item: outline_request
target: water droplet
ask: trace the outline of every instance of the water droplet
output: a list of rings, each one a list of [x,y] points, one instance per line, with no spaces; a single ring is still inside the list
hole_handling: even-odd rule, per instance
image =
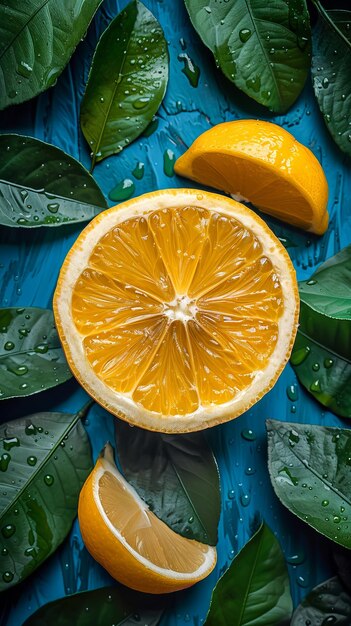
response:
[[[145,108],[149,103],[151,101],[151,97],[149,96],[143,96],[133,100],[133,107],[138,110]]]
[[[329,504],[329,500],[325,499],[323,500],[322,500],[321,504],[323,507],[327,507]]]
[[[31,76],[33,69],[33,67],[27,63],[23,61],[21,61],[18,65],[16,69],[16,72],[20,75],[25,78],[29,78]]]
[[[340,523],[341,520],[340,516],[336,515],[334,515],[333,518],[334,523]]]
[[[4,439],[3,440],[3,446],[6,451],[10,451],[13,447],[18,447],[20,446],[20,442],[18,438],[16,437],[9,437]]]
[[[337,620],[336,616],[328,616],[328,617],[324,619],[321,625],[322,626],[332,626]]]
[[[3,453],[0,458],[0,471],[4,472],[8,470],[7,469],[11,459],[11,455],[7,453]]]
[[[182,53],[177,56],[179,61],[183,62],[183,67],[181,71],[187,78],[189,82],[192,87],[196,88],[198,85],[200,74],[200,68],[196,65],[191,57],[186,53]]]
[[[11,99],[13,99],[17,96],[17,92],[16,90],[12,90],[8,93],[8,97]]]
[[[251,500],[251,498],[249,494],[242,494],[240,497],[240,501],[242,505],[243,506],[245,507],[249,505]]]
[[[250,466],[245,469],[245,474],[248,475],[252,475],[256,473],[256,469]]]
[[[286,561],[290,564],[294,565],[298,565],[303,563],[305,559],[305,555],[302,551],[298,551],[286,557]]]
[[[25,328],[22,328],[20,329],[19,330],[19,335],[22,337],[27,337],[29,333],[31,331]]]
[[[34,349],[34,352],[41,354],[43,354],[47,353],[49,348],[48,344],[40,343],[42,344],[38,344]]]
[[[4,526],[1,531],[3,536],[6,538],[9,538],[15,533],[16,529],[15,525],[11,524],[7,524],[9,525]]]
[[[25,434],[29,436],[31,435],[35,435],[37,432],[37,428],[31,423],[29,424],[27,424],[25,428]]]
[[[318,371],[320,368],[319,362],[318,364],[317,362],[312,365],[312,370],[314,371]]]
[[[8,550],[6,548],[2,548],[1,553],[1,555],[6,556],[8,554]]]
[[[298,576],[296,579],[297,584],[301,587],[305,588],[309,586],[309,582],[302,576]]]
[[[283,466],[278,472],[279,475],[285,474],[281,477],[281,481],[283,481],[293,485],[294,486],[298,486],[299,482],[298,478],[294,476],[293,475],[290,469],[286,466]]]
[[[35,548],[34,547],[30,547],[25,550],[24,553],[25,556],[35,558],[37,554],[37,552]]]
[[[255,77],[246,80],[246,86],[253,91],[257,93],[259,92],[261,85],[261,80],[259,76],[257,74]]]
[[[54,482],[54,477],[51,475],[48,474],[44,476],[44,481],[47,486],[52,486]]]
[[[190,524],[194,522],[194,516],[190,516],[188,520],[188,524],[189,522]]]
[[[33,466],[35,466],[37,462],[37,458],[34,456],[29,456],[27,459],[27,461],[28,465]]]
[[[165,175],[169,177],[172,177],[174,173],[174,166],[176,158],[174,152],[170,149],[165,150],[165,151],[163,155],[163,167]]]
[[[135,186],[132,180],[127,178],[121,181],[110,191],[109,196],[110,200],[118,202],[126,200],[130,198],[133,194],[135,190]]]
[[[301,364],[305,361],[308,356],[310,352],[310,348],[307,346],[294,351],[293,352],[291,356],[291,361],[292,365],[296,366]]]
[[[327,88],[329,84],[329,79],[326,77],[322,80],[322,84],[323,88]]]
[[[14,366],[10,365],[7,369],[11,372],[18,376],[22,376],[28,372],[28,367],[24,365]]]
[[[12,572],[8,571],[5,572],[4,572],[2,576],[3,580],[5,583],[9,583],[13,580],[14,576],[15,575]]]
[[[244,43],[249,40],[252,34],[251,30],[247,28],[246,28],[239,30],[239,36],[240,40]]]
[[[54,214],[57,213],[60,205],[57,203],[49,203],[47,206],[47,208],[49,212]]]
[[[248,441],[252,441],[256,440],[256,435],[254,431],[250,429],[245,429],[241,431],[241,434],[242,438]]]
[[[324,367],[327,369],[331,368],[333,366],[334,362],[334,360],[329,358],[326,358],[324,361]]]
[[[204,6],[204,10],[209,14],[211,14],[211,12],[212,12],[210,7],[208,6],[206,6],[205,8]]]
[[[293,384],[291,385],[289,385],[286,390],[287,397],[292,401],[296,401],[298,398],[298,389],[297,385]]]
[[[104,103],[105,100],[104,97],[100,97],[100,102],[103,103]]]
[[[4,344],[4,348],[6,351],[10,351],[14,349],[15,345],[12,341],[8,341]]]
[[[322,390],[319,379],[317,379],[311,383],[310,388],[309,386],[310,391],[317,393],[320,393]]]
[[[300,438],[298,432],[292,429],[289,432],[288,439],[289,437],[289,444],[292,446],[299,442]]]
[[[144,163],[142,162],[138,162],[136,165],[136,166],[132,172],[132,174],[136,179],[140,180],[143,178],[144,174]]]

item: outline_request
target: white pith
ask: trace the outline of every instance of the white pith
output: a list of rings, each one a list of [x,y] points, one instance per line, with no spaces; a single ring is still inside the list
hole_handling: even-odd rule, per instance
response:
[[[192,581],[196,578],[200,578],[216,563],[216,550],[213,546],[208,546],[208,550],[204,555],[204,562],[196,571],[185,573],[159,567],[142,556],[131,547],[122,535],[111,522],[106,514],[101,502],[99,495],[99,483],[100,479],[106,471],[110,472],[118,481],[133,497],[140,510],[148,510],[148,507],[129,483],[124,478],[119,472],[114,464],[105,457],[102,461],[102,465],[95,471],[93,483],[93,493],[94,499],[103,520],[106,525],[113,534],[135,559],[143,565],[143,567],[170,579],[186,581]],[[189,538],[184,541],[191,541]]]
[[[69,353],[85,389],[112,412],[121,412],[131,422],[153,430],[168,431],[179,431],[198,430],[232,417],[252,404],[258,396],[269,389],[270,382],[276,376],[276,372],[287,359],[292,337],[296,328],[296,299],[290,296],[297,290],[293,277],[287,269],[287,256],[280,243],[268,229],[251,210],[235,201],[225,197],[207,193],[203,195],[198,190],[176,190],[159,192],[150,198],[149,193],[100,214],[87,228],[80,236],[70,253],[63,271],[64,276],[56,302],[56,309],[59,314],[61,327],[64,337],[61,336],[65,349]],[[257,236],[262,246],[262,253],[270,258],[279,276],[284,302],[283,313],[278,323],[278,338],[277,343],[265,369],[256,372],[249,387],[241,391],[230,401],[219,405],[209,406],[200,405],[195,411],[186,415],[163,415],[147,409],[134,401],[130,394],[114,391],[98,378],[88,361],[83,348],[82,337],[77,330],[72,315],[71,302],[72,290],[81,273],[87,266],[92,251],[104,234],[125,220],[141,215],[146,216],[156,210],[190,205],[221,213],[237,219]],[[195,315],[195,304],[183,293],[170,304],[165,305],[164,313],[170,320],[179,319],[185,322]]]

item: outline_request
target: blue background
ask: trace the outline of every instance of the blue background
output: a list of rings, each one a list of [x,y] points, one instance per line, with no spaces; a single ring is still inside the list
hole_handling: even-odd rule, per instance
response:
[[[148,138],[140,138],[119,155],[108,158],[96,166],[94,174],[106,197],[119,181],[129,178],[135,182],[135,195],[155,189],[190,185],[188,181],[166,176],[163,169],[164,152],[170,149],[179,157],[198,135],[213,125],[223,121],[244,118],[271,119],[293,133],[296,138],[311,149],[323,165],[329,184],[330,227],[321,239],[282,225],[272,220],[267,220],[277,235],[288,239],[290,253],[300,280],[308,277],[319,263],[351,242],[350,200],[351,196],[351,177],[346,158],[333,143],[318,110],[309,79],[300,98],[286,115],[274,116],[238,92],[215,67],[213,59],[192,28],[182,0],[144,0],[164,27],[170,54],[170,79],[166,96],[157,116],[159,122],[157,131]],[[251,535],[258,516],[263,517],[279,538],[289,564],[292,593],[295,605],[317,584],[336,571],[331,556],[333,545],[290,514],[277,500],[270,485],[266,462],[265,418],[345,427],[347,422],[324,410],[297,382],[292,367],[288,365],[272,391],[251,410],[231,423],[212,429],[209,436],[219,463],[222,488],[222,511],[219,528],[218,565],[210,577],[190,590],[176,594],[175,609],[163,618],[162,626],[201,624],[206,614],[212,590],[218,578]],[[127,3],[105,0],[89,29],[87,37],[80,45],[54,88],[30,102],[4,111],[0,115],[0,131],[27,134],[57,145],[90,167],[89,151],[79,128],[79,109],[94,47],[110,20]],[[0,306],[27,306],[52,307],[52,297],[60,266],[81,229],[80,225],[51,229],[1,229],[0,272]],[[89,555],[83,546],[77,521],[69,536],[57,552],[30,578],[1,597],[0,625],[17,626],[40,606],[49,601],[73,592],[96,588],[111,583],[110,577]],[[73,413],[85,403],[86,395],[73,380],[53,390],[24,399],[4,402],[1,406],[2,421],[41,410],[65,410]],[[113,417],[95,404],[89,414],[87,426],[95,459],[107,439],[113,440]],[[182,70],[184,64],[177,56],[183,52],[179,39],[184,38],[187,53],[200,69],[199,87],[192,87]],[[146,165],[143,180],[136,180],[131,173],[139,160]],[[287,397],[287,388],[296,385],[297,400],[293,402]],[[256,438],[250,442],[241,435],[244,429],[253,429]]]

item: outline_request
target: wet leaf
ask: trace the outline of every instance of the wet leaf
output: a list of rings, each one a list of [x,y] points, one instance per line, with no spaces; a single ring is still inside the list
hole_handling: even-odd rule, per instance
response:
[[[228,2],[217,2],[217,0],[184,0],[194,27],[207,47],[211,50],[214,55],[217,66],[221,68],[226,77],[251,98],[277,112],[284,112],[291,106],[301,92],[308,74],[310,63],[310,30],[309,17],[305,0],[279,0],[269,3],[263,0],[235,0]]]
[[[299,327],[291,358],[291,362],[300,381],[304,386],[320,403],[329,408],[338,415],[351,418],[351,245],[347,247],[320,266],[309,280],[298,283],[301,303]]]
[[[166,602],[165,597],[147,595],[139,593],[119,585],[100,588],[95,590],[78,593],[50,602],[42,607],[26,620],[23,626],[47,626],[51,624],[58,626],[105,626],[111,625],[116,626],[158,626],[163,613]]]
[[[0,308],[0,370],[1,374],[0,385],[0,399],[4,399],[31,395],[56,386],[66,381],[72,377],[62,349],[54,323],[53,313],[49,310],[29,307],[25,308],[13,308]]]
[[[62,542],[70,530],[73,520],[76,516],[79,492],[92,467],[92,461],[89,441],[81,421],[84,409],[75,415],[63,413],[37,413],[0,425],[0,550],[1,556],[0,579],[0,592],[23,580],[51,555]]]
[[[306,425],[267,420],[268,442],[268,465],[272,484],[276,494],[282,503],[295,515],[319,532],[333,541],[347,548],[351,547],[351,430],[313,425]]]
[[[315,94],[321,111],[324,117],[328,129],[337,145],[347,154],[351,156],[351,129],[350,125],[351,113],[350,71],[351,63],[351,11],[341,10],[323,11],[324,17],[320,17],[318,24],[314,32],[313,41],[312,75]]]
[[[0,225],[20,227],[59,226],[63,224],[90,220],[102,210],[108,207],[101,191],[94,179],[80,163],[55,146],[43,142],[34,138],[12,134],[0,135]]]
[[[351,622],[351,597],[338,577],[334,577],[324,582],[313,589],[296,609],[293,614],[291,626],[306,626],[306,624],[310,624],[314,626],[349,626]]]
[[[127,423],[116,420],[116,444],[122,470],[127,479],[156,515],[176,532],[188,538],[215,546],[218,540],[217,529],[220,514],[220,489],[218,468],[213,453],[202,433],[192,433],[181,435],[168,435],[143,430],[136,427],[131,428]]]
[[[272,532],[266,524],[262,524],[257,532],[238,554],[226,572],[219,580],[213,592],[209,610],[204,626],[251,626],[260,624],[273,626],[291,615],[292,607],[288,574],[284,557],[279,544]]]
[[[151,12],[139,0],[133,0],[111,23],[102,36],[96,49],[81,109],[81,128],[92,152],[92,166],[106,157],[119,152],[141,134],[149,124],[160,105],[164,96],[168,79],[168,57],[167,46],[161,26]]]
[[[54,85],[86,31],[91,20],[102,0],[47,0],[43,2],[28,0],[21,2],[14,0],[3,0],[0,5],[0,109],[29,100]]]

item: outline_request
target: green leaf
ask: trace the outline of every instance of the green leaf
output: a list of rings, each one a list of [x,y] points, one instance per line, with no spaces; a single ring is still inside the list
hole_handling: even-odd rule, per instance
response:
[[[298,283],[301,302],[299,328],[291,357],[291,361],[299,380],[312,395],[322,404],[341,416],[351,418],[351,253],[351,245],[347,247],[319,267],[310,280]]]
[[[78,593],[50,602],[42,607],[26,620],[23,626],[47,626],[51,624],[58,626],[104,626],[110,625],[122,626],[158,626],[164,610],[165,597],[151,596],[133,591],[122,586],[122,585],[99,588],[95,590]]]
[[[62,413],[37,413],[0,425],[0,549],[1,557],[0,580],[0,590],[4,590],[23,580],[57,549],[68,533],[76,515],[79,492],[92,468],[92,461],[89,440],[81,422],[85,409],[74,416]]]
[[[279,0],[269,3],[265,0],[236,0],[221,2],[214,0],[185,0],[185,4],[194,27],[207,47],[211,50],[214,55],[217,66],[221,68],[226,77],[251,98],[277,112],[284,112],[291,106],[301,92],[308,74],[310,63],[310,30],[309,17],[305,0]]]
[[[217,530],[220,513],[220,489],[218,468],[213,453],[202,433],[193,433],[181,435],[170,435],[142,430],[136,427],[131,428],[128,424],[120,420],[116,420],[116,444],[121,467],[126,478],[153,512],[164,522],[180,535],[211,545],[216,545],[218,539]]]
[[[351,518],[351,430],[311,425],[305,425],[267,420],[268,440],[268,465],[271,481],[276,494],[282,503],[295,515],[319,532],[333,541],[347,548],[351,548],[350,522]]]
[[[341,10],[324,11],[321,7],[322,15],[314,32],[313,41],[312,75],[315,94],[329,131],[339,148],[351,156],[351,129],[349,124],[351,116],[350,70],[351,64],[351,11]]]
[[[26,227],[57,226],[67,223],[87,221],[91,219],[103,209],[107,208],[107,204],[101,191],[94,179],[80,163],[55,146],[30,137],[11,134],[0,135],[0,224],[8,226]]]
[[[0,109],[29,100],[54,84],[68,62],[81,39],[84,35],[93,16],[102,0],[26,0],[22,2],[15,0],[3,0],[0,5]]]
[[[351,597],[338,577],[334,577],[324,582],[313,589],[297,608],[294,612],[292,617],[291,626],[306,626],[306,624],[310,624],[314,626],[349,626],[351,622]]]
[[[291,615],[292,607],[288,574],[283,554],[277,540],[267,525],[262,524],[257,532],[239,553],[223,576],[219,580],[213,592],[210,607],[204,626],[256,626],[260,625],[273,626]]]
[[[133,0],[111,23],[102,36],[95,51],[86,89],[81,108],[81,129],[91,149],[92,165],[108,156],[119,152],[141,134],[151,121],[159,107],[165,94],[168,78],[168,51],[161,26],[151,12],[139,0]]]
[[[53,313],[49,310],[38,308],[13,308],[0,308],[0,371],[1,375],[0,390],[0,399],[4,399],[31,395],[56,386],[66,381],[72,377],[62,349],[54,323]]]

